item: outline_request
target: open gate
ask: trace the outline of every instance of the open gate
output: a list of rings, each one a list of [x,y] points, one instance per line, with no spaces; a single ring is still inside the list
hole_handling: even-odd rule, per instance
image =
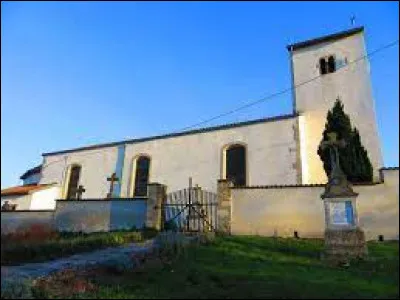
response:
[[[162,230],[170,230],[190,232],[198,232],[215,231],[217,227],[217,194],[204,190],[200,186],[192,187],[190,178],[189,182],[189,186],[190,187],[167,194],[165,201],[161,206],[162,212]]]

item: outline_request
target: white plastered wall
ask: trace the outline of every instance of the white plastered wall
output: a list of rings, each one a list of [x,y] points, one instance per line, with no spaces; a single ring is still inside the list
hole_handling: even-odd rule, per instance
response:
[[[374,168],[374,180],[379,181],[379,169],[383,167],[383,163],[375,113],[371,84],[369,61],[361,60],[356,63],[347,66],[333,73],[324,75],[313,81],[298,87],[295,92],[296,110],[304,117],[303,141],[307,159],[301,162],[307,165],[308,175],[303,176],[303,183],[326,183],[326,177],[322,164],[317,153],[318,146],[322,138],[322,133],[324,129],[328,110],[332,108],[338,96],[344,104],[345,113],[349,115],[353,126],[357,127],[360,133],[361,139],[368,152],[372,164]],[[329,55],[334,55],[338,61],[347,59],[348,63],[358,59],[366,54],[363,33],[358,33],[351,36],[330,42],[322,43],[293,51],[293,58],[294,86],[319,76],[319,58]]]
[[[241,143],[247,145],[247,182],[252,185],[271,184],[297,184],[296,144],[294,131],[297,124],[297,117],[284,119],[225,129],[174,137],[158,139],[140,143],[126,144],[121,191],[121,197],[129,197],[132,190],[131,185],[134,158],[141,154],[147,155],[151,158],[149,177],[149,182],[157,182],[167,185],[168,191],[173,191],[187,187],[189,177],[193,177],[193,184],[197,184],[207,190],[216,191],[217,180],[223,176],[222,167],[223,148],[232,143]],[[83,198],[105,198],[109,188],[109,182],[105,179],[114,172],[117,159],[117,146],[44,156],[41,183],[57,183],[64,187],[64,179],[69,165],[75,163],[82,165],[80,183],[87,191],[83,194]]]
[[[30,209],[31,201],[31,195],[29,194],[25,195],[17,195],[1,196],[1,206],[6,202],[4,201],[9,201],[9,204],[17,204],[16,210],[28,210]]]
[[[123,174],[122,194],[125,198],[132,189],[128,186],[131,181],[133,167],[132,162],[134,157],[138,154],[146,154],[151,158],[149,182],[158,182],[167,185],[168,191],[173,191],[188,187],[189,176],[193,178],[193,184],[197,184],[205,189],[216,192],[217,180],[223,177],[222,163],[224,147],[230,144],[238,143],[246,145],[247,155],[247,183],[252,185],[285,183],[290,184],[296,183],[297,172],[296,167],[296,144],[292,127],[296,125],[296,118],[260,123],[251,125],[164,139],[155,140],[143,143],[129,144],[126,147],[125,160]]]
[[[56,186],[52,186],[54,187],[50,187],[39,190],[36,191],[31,194],[31,199],[30,210],[48,210],[55,209],[56,203],[56,199],[58,199],[60,191],[60,187]]]
[[[65,186],[65,178],[67,175],[68,167],[72,164],[78,164],[82,166],[79,182],[79,185],[83,185],[86,190],[82,197],[87,198],[105,198],[108,192],[109,186],[107,179],[115,170],[115,166],[117,157],[117,147],[108,147],[92,150],[78,151],[70,153],[45,156],[43,161],[42,174],[40,184],[46,184],[55,183],[60,186],[58,198],[63,199]]]

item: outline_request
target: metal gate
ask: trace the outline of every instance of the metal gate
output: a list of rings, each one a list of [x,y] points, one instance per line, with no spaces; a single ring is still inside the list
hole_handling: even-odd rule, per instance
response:
[[[199,186],[192,187],[191,180],[189,178],[189,187],[184,189],[169,193],[166,198],[165,202],[161,205],[162,213],[162,230],[170,230],[190,232],[198,232],[215,231],[217,227],[217,194],[204,190]]]

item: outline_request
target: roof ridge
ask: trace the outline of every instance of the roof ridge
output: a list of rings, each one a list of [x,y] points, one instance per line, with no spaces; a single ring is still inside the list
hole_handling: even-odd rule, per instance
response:
[[[287,45],[286,48],[290,51],[296,50],[302,48],[321,43],[329,41],[336,39],[343,38],[360,32],[364,31],[364,26],[361,26],[354,28],[322,36],[315,38],[310,39],[295,43]]]

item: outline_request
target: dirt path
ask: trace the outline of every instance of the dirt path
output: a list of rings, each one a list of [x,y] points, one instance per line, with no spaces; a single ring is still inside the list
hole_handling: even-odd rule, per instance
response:
[[[118,247],[113,247],[86,253],[77,254],[67,257],[45,262],[37,263],[30,263],[18,266],[1,266],[1,287],[2,291],[8,285],[18,284],[25,280],[31,281],[39,277],[45,276],[53,272],[65,269],[75,269],[84,268],[97,265],[118,265],[128,267],[133,266],[133,262],[131,258],[134,255],[152,251],[154,247],[154,240],[150,240],[142,243],[133,243]]]

